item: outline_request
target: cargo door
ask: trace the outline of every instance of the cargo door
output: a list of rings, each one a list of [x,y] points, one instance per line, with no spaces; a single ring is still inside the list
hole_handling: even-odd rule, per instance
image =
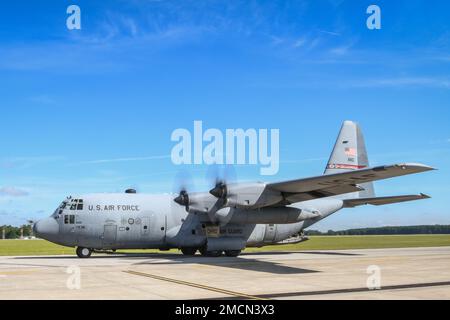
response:
[[[117,225],[106,225],[104,226],[103,241],[103,247],[106,248],[110,248],[116,245],[117,235]]]

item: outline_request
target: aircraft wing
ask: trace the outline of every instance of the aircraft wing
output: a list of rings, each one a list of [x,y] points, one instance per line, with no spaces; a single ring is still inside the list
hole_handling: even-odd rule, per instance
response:
[[[267,186],[269,189],[283,193],[287,201],[291,203],[308,200],[326,197],[364,190],[359,184],[401,176],[435,170],[434,168],[422,164],[408,163],[382,166],[320,176],[269,184]]]
[[[377,206],[390,204],[410,201],[426,199],[430,199],[429,195],[421,194],[419,195],[412,195],[398,196],[382,197],[366,198],[350,199],[344,200],[344,207],[351,208],[358,206],[365,205],[373,205]]]

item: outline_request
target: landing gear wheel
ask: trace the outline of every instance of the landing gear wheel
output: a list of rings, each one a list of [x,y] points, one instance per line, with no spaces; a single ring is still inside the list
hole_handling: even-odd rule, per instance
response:
[[[92,249],[81,247],[77,247],[76,252],[76,253],[79,258],[88,258],[90,257],[92,253]]]
[[[223,253],[222,251],[210,251],[206,254],[208,254],[208,256],[213,257],[221,257]]]
[[[182,251],[183,255],[188,256],[195,256],[196,253],[198,249],[196,248],[181,248],[181,253]]]
[[[237,257],[241,254],[241,250],[227,250],[229,251],[225,251],[225,255],[228,257]]]
[[[202,255],[202,256],[209,257],[218,257],[222,256],[222,251],[206,251],[206,248],[202,248],[201,247],[200,252]]]
[[[199,249],[201,255],[203,256],[207,256],[207,252],[205,247],[203,247]]]

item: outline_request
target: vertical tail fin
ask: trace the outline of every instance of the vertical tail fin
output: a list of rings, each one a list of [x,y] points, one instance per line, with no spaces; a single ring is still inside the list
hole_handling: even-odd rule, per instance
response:
[[[368,157],[364,139],[361,129],[357,123],[350,121],[345,121],[343,124],[334,148],[324,173],[325,175],[334,173],[338,173],[361,169],[369,167]],[[360,198],[371,197],[375,196],[373,185],[373,183],[366,183],[358,185],[365,190],[360,192],[355,196]]]

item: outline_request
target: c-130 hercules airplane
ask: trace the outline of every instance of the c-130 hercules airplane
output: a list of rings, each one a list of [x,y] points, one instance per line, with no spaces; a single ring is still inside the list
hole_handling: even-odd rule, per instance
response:
[[[137,194],[133,189],[121,194],[95,194],[78,197],[68,197],[49,218],[39,221],[34,226],[35,234],[39,237],[64,246],[77,247],[76,252],[79,258],[89,258],[93,251],[114,251],[118,249],[180,249],[184,255],[193,256],[199,251],[204,256],[217,257],[223,255],[237,257],[245,247],[260,247],[271,245],[301,242],[307,240],[302,231],[344,208],[352,208],[363,205],[383,205],[430,198],[425,194],[384,197],[375,197],[372,181],[435,170],[427,165],[409,163],[384,166],[370,167],[363,136],[358,124],[345,120],[324,174],[319,176],[275,183],[237,183],[229,184],[221,180],[211,191],[189,194],[185,189],[176,197],[169,195],[151,195]]]

